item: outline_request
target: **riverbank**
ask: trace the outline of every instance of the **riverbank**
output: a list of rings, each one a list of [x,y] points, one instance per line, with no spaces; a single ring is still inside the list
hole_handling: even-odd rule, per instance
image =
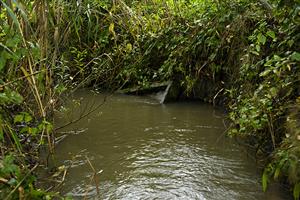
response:
[[[257,155],[265,159],[268,164],[262,177],[264,191],[272,178],[287,180],[291,186],[295,199],[299,198],[300,184],[298,116],[299,108],[299,93],[298,84],[300,55],[299,18],[299,1],[224,1],[220,2],[210,1],[153,1],[145,2],[127,1],[96,1],[91,0],[79,3],[48,1],[41,1],[22,3],[1,1],[0,71],[1,75],[0,81],[1,125],[0,133],[1,149],[1,190],[3,195],[12,198],[34,195],[48,195],[33,188],[35,176],[31,176],[37,163],[38,150],[41,145],[47,144],[52,152],[54,145],[51,114],[59,102],[59,94],[90,85],[96,88],[113,90],[148,86],[155,82],[172,81],[177,83],[180,93],[184,97],[197,97],[212,103],[222,102],[229,110],[229,116],[233,124],[228,134],[243,138],[256,149]]]

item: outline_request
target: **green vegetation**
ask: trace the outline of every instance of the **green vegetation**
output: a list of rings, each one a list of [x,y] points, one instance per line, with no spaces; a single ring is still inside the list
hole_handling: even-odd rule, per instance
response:
[[[0,199],[32,199],[51,198],[51,195],[36,188],[34,171],[39,164],[37,159],[41,145],[47,145],[52,153],[54,146],[54,138],[51,121],[52,112],[59,100],[59,95],[63,92],[80,87],[92,86],[103,89],[127,88],[137,86],[145,87],[151,83],[172,80],[177,83],[185,97],[196,97],[197,89],[203,80],[212,85],[207,93],[206,101],[221,102],[228,108],[232,126],[228,134],[243,138],[256,149],[257,155],[268,159],[262,178],[263,189],[267,190],[267,184],[273,179],[287,180],[292,189],[295,199],[299,199],[300,191],[300,92],[299,88],[300,62],[300,0],[260,0],[256,1],[248,0],[223,1],[213,0],[146,0],[142,1],[126,0],[90,0],[84,1],[40,0],[6,1],[0,0],[0,163]]]

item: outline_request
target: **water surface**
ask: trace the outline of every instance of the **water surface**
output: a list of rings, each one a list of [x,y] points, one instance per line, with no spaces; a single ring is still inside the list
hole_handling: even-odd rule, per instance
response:
[[[279,185],[273,185],[266,194],[262,192],[260,181],[260,173],[253,158],[247,154],[245,148],[240,146],[232,139],[226,137],[224,133],[225,129],[223,121],[224,117],[221,111],[200,102],[184,102],[161,105],[151,98],[119,95],[115,95],[107,98],[106,102],[100,109],[78,122],[62,130],[60,134],[66,137],[57,144],[57,162],[68,167],[68,173],[61,190],[62,194],[69,195],[76,199],[81,199],[85,197],[91,199],[189,199],[218,200],[222,199],[239,200],[256,200],[263,199],[276,200],[291,199]],[[95,95],[87,91],[81,91],[76,94],[75,99],[81,99],[81,106],[74,106],[77,102],[67,103],[67,111],[57,115],[55,125],[58,127],[69,121],[87,112],[92,107],[102,102],[105,95]],[[97,176],[97,184],[92,180],[93,170],[86,160],[91,162],[95,171],[100,172]],[[97,194],[96,184],[99,188],[99,197]]]

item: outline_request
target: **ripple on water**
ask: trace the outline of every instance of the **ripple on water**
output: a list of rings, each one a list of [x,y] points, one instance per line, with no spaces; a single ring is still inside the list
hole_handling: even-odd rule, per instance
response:
[[[253,161],[248,159],[240,147],[228,138],[224,137],[224,131],[222,118],[216,116],[216,112],[212,107],[195,103],[178,103],[161,106],[151,100],[147,99],[124,96],[119,96],[110,100],[101,110],[101,116],[91,114],[89,123],[84,120],[75,125],[74,129],[88,127],[83,134],[73,134],[62,140],[58,145],[59,159],[72,166],[69,170],[61,193],[72,195],[75,199],[82,199],[86,196],[90,199],[124,199],[128,200],[151,199],[165,200],[169,199],[230,200],[258,200],[263,199],[274,200],[274,194],[270,198],[261,192],[260,176]],[[91,179],[93,172],[87,162],[87,155],[96,169],[104,171],[98,176],[100,197],[97,197],[97,190],[94,183]],[[82,149],[86,149],[77,156],[71,159],[72,155]],[[92,98],[88,94],[84,94],[87,99]],[[288,199],[279,197],[275,200]],[[101,97],[95,97],[101,102]]]

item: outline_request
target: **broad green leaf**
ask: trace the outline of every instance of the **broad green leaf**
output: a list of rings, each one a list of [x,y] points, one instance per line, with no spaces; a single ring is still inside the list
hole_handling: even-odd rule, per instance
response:
[[[291,55],[291,59],[295,61],[300,61],[300,53],[296,52],[295,52]]]
[[[62,84],[57,84],[59,85],[55,86],[54,91],[55,89],[55,93],[56,91],[59,95],[60,94],[67,90],[67,88]]]
[[[273,57],[274,61],[280,61],[281,59],[281,57],[277,55],[274,55]]]
[[[30,134],[34,136],[36,136],[36,135],[38,132],[38,128],[32,127],[34,128],[30,128]]]
[[[127,43],[126,47],[126,51],[129,52],[131,52],[132,51],[132,47],[131,43]]]
[[[260,45],[257,44],[255,47],[256,47],[256,51],[259,52],[260,52]]]
[[[21,127],[20,133],[23,133],[21,134],[25,133],[29,133],[29,128],[31,127],[26,126],[22,128]]]
[[[32,116],[27,113],[24,115],[24,121],[27,123],[31,121],[32,121]]]
[[[52,124],[48,124],[46,127],[46,130],[49,132],[51,132],[53,128],[53,125]]]
[[[17,185],[18,182],[17,181],[15,178],[11,178],[7,183],[11,186],[13,186]]]
[[[14,119],[14,123],[18,123],[23,122],[24,118],[24,115],[23,114],[19,114],[15,116]]]
[[[268,36],[272,38],[273,40],[276,39],[276,35],[275,35],[274,31],[269,31],[265,34]]]
[[[49,132],[52,131],[53,127],[53,125],[47,121],[45,120],[38,126],[38,130],[41,131],[44,129]]]
[[[270,88],[270,92],[273,98],[274,97],[277,95],[277,89],[275,87],[271,87],[273,88]]]
[[[294,43],[294,40],[292,38],[291,40],[287,40],[289,41],[287,42],[290,48],[291,47],[292,47]]]
[[[264,45],[266,42],[266,37],[261,33],[259,33],[257,37],[257,38],[259,42],[260,43]]]

